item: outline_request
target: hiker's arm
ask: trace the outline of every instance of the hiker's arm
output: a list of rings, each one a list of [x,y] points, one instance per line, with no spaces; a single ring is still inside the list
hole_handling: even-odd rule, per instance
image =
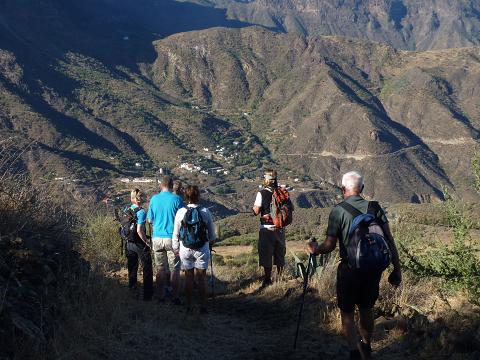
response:
[[[256,216],[260,214],[261,213],[262,197],[261,193],[259,191],[256,196],[256,197],[253,208],[252,209],[254,215]]]
[[[308,243],[309,252],[314,255],[324,254],[332,252],[335,249],[337,241],[337,238],[332,236],[327,236],[324,242],[319,245],[318,246],[318,242],[312,241]]]
[[[146,236],[145,228],[145,224],[138,224],[137,227],[137,232],[142,241],[149,247],[150,247],[150,245],[148,240]]]
[[[147,219],[146,219],[149,223],[153,224],[154,219],[154,215],[152,206],[152,202],[150,200],[149,208],[147,214]]]
[[[174,224],[174,228],[172,238],[172,248],[175,254],[178,255],[180,246],[179,239],[179,235],[181,224],[182,219],[184,217],[179,215],[183,212],[180,209],[175,216]]]
[[[392,234],[388,223],[385,223],[382,227],[390,248],[390,250],[392,257],[392,263],[394,267],[394,272],[399,279],[398,284],[401,282],[401,268],[398,251]]]
[[[207,209],[205,209],[205,211],[207,218],[208,233],[209,237],[209,241],[212,245],[214,243],[217,238],[216,230],[215,225],[213,221],[213,218],[209,210]]]
[[[392,263],[395,269],[399,270],[401,269],[399,257],[397,248],[392,234],[388,223],[387,223],[383,225],[384,233],[387,238],[392,256]]]

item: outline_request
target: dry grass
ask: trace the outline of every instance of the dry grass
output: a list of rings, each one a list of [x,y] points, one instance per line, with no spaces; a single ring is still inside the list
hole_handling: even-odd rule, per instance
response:
[[[58,271],[66,261],[72,238],[70,230],[73,218],[62,202],[58,202],[56,197],[58,193],[52,184],[32,183],[22,170],[19,160],[26,150],[16,148],[14,138],[0,143],[0,292],[1,296],[0,311],[0,357],[30,358],[35,355],[48,353],[47,339],[51,337],[54,318],[57,310],[56,297],[57,284],[61,282]]]
[[[313,359],[322,356],[333,359],[344,359],[346,346],[342,336],[339,312],[335,304],[335,284],[336,264],[331,262],[320,277],[312,279],[306,299],[299,348],[295,354],[291,350],[301,292],[301,281],[287,274],[283,278],[264,290],[259,290],[261,273],[257,268],[245,267],[215,266],[217,296],[215,302],[209,301],[210,314],[201,317],[198,313],[186,315],[182,309],[168,304],[145,303],[129,297],[126,285],[126,271],[88,274],[73,281],[79,281],[84,285],[67,291],[63,302],[69,305],[58,325],[52,345],[56,358],[69,359],[133,359],[162,358],[189,359],[197,355],[207,359],[227,358],[232,359]],[[441,345],[446,353],[454,354],[459,348],[449,331],[449,326],[458,329],[479,326],[473,320],[467,321],[473,310],[466,311],[459,316],[452,316],[452,310],[440,309],[443,303],[436,293],[434,283],[416,280],[407,276],[400,289],[394,290],[383,279],[378,314],[388,319],[401,315],[406,317],[406,327],[395,325],[388,329],[377,327],[375,349],[383,359],[409,358],[407,349],[423,346],[422,351],[418,358],[427,358]],[[429,324],[434,324],[448,333],[442,337],[435,338]],[[416,335],[423,325],[425,331],[423,336]],[[457,311],[465,304],[459,303],[454,305]],[[446,322],[443,326],[438,325],[438,319]],[[419,341],[413,342],[412,335]],[[203,344],[199,351],[198,343]]]

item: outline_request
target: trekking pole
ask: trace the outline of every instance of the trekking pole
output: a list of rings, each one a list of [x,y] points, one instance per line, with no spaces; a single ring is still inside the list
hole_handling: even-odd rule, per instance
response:
[[[305,298],[306,292],[308,285],[308,279],[311,267],[312,267],[313,259],[315,255],[311,254],[309,256],[307,268],[304,277],[303,286],[303,290],[300,307],[299,311],[297,324],[296,331],[293,347],[295,351],[297,345],[297,341],[299,333],[301,321]]]
[[[215,299],[215,283],[213,267],[213,253],[215,252],[214,250],[210,248],[210,258],[211,276],[211,282],[212,298],[213,302]]]

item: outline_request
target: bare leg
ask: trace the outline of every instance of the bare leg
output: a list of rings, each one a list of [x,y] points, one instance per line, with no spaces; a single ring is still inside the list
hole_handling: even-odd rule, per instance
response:
[[[282,266],[277,266],[277,280],[278,282],[281,278],[283,274],[284,267]]]
[[[200,302],[202,307],[206,307],[206,299],[207,301],[206,292],[206,285],[205,280],[206,274],[206,270],[200,269],[195,269],[195,277],[198,284],[198,288],[200,297]]]
[[[164,270],[163,269],[161,270],[157,270],[156,277],[157,284],[158,298],[160,300],[164,300],[165,296],[165,281],[166,275]]]
[[[194,278],[194,269],[189,269],[191,270],[185,270],[185,290],[186,302],[187,308],[191,308],[193,290]]]
[[[363,341],[365,344],[370,345],[374,328],[374,318],[373,309],[371,308],[369,309],[361,309],[359,310],[360,316],[359,327],[359,331]]]
[[[343,311],[341,311],[341,316],[343,332],[346,337],[348,344],[350,350],[357,350],[357,343],[358,339],[357,330],[356,328],[354,316],[355,312],[347,313]]]
[[[171,274],[172,273],[168,272],[166,274],[166,281],[165,286],[168,287],[172,286],[171,283]]]
[[[173,298],[175,299],[179,298],[180,288],[180,271],[178,270],[174,270],[171,274],[172,294]]]

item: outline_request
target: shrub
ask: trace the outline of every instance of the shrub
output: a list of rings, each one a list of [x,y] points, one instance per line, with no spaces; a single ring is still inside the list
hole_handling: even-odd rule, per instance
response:
[[[444,283],[448,289],[457,290],[462,289],[467,292],[472,303],[476,304],[480,304],[480,261],[477,257],[475,247],[470,236],[470,231],[472,227],[472,220],[465,214],[464,207],[460,202],[454,200],[446,190],[445,194],[444,212],[454,236],[454,242],[441,248],[436,248],[428,250],[420,254],[415,254],[414,250],[406,248],[402,241],[401,248],[406,256],[404,260],[404,266],[412,271],[415,275],[440,278]]]
[[[0,358],[39,358],[48,352],[47,343],[54,333],[53,327],[55,318],[62,311],[57,302],[58,289],[62,286],[65,265],[75,256],[70,251],[72,236],[70,231],[74,218],[57,197],[58,192],[52,183],[33,184],[27,174],[23,172],[17,160],[22,156],[23,152],[15,148],[12,143],[3,141],[0,145],[0,226],[0,292],[2,298],[0,304]],[[68,194],[63,195],[68,198]]]
[[[82,254],[91,261],[98,265],[109,266],[116,263],[121,263],[125,260],[122,254],[122,243],[118,233],[119,224],[113,218],[103,214],[98,213],[85,216],[86,217],[78,227],[78,237],[80,241],[77,246]]]
[[[257,243],[258,239],[258,233],[248,233],[246,234],[229,237],[229,238],[221,242],[221,245],[226,246],[237,245],[254,245]]]

